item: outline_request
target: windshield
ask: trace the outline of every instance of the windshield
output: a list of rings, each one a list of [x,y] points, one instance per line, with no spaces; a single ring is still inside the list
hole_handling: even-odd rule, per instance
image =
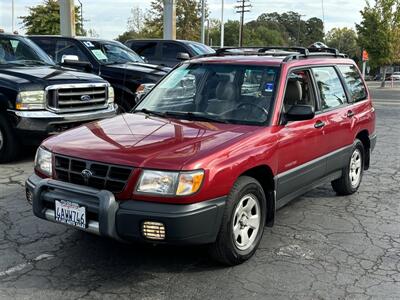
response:
[[[206,54],[215,53],[215,50],[214,50],[210,47],[206,45],[198,43],[192,43],[194,42],[190,43],[189,44],[189,45],[191,48],[196,54],[197,55],[202,55]]]
[[[37,65],[55,65],[52,61],[38,46],[28,39],[20,37],[16,37],[0,36],[0,65],[20,65],[24,66]]]
[[[93,55],[96,59],[98,61],[102,64],[116,64],[135,63],[137,62],[144,63],[144,60],[136,53],[132,50],[122,44],[118,42],[110,42],[88,41],[81,41],[84,45]]]
[[[156,86],[137,107],[135,111],[167,117],[238,124],[261,125],[267,121],[277,81],[278,71],[277,67],[206,64],[184,64],[173,71]]]

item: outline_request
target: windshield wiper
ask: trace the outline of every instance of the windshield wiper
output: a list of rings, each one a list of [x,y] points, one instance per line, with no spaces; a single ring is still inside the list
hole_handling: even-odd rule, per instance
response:
[[[166,117],[166,113],[162,112],[160,112],[149,110],[145,108],[141,109],[132,111],[135,112],[133,113],[140,112],[144,113],[148,115],[152,115],[165,118]]]
[[[230,123],[226,120],[225,120],[208,115],[194,113],[192,112],[184,112],[170,111],[166,111],[165,114],[167,116],[177,117],[181,117],[191,119],[202,121],[212,122],[225,123]]]
[[[42,61],[36,60],[20,60],[16,61],[12,62],[12,63],[24,65],[26,66],[27,65],[37,64],[40,65],[50,65],[47,63]]]

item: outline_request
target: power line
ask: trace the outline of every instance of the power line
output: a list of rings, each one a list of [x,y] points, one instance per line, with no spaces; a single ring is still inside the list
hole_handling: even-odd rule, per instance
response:
[[[237,11],[235,12],[240,14],[240,25],[239,42],[239,46],[242,47],[243,45],[243,37],[244,19],[244,15],[246,12],[250,12],[250,8],[253,6],[250,4],[250,0],[237,0],[238,5],[235,6],[236,10]]]

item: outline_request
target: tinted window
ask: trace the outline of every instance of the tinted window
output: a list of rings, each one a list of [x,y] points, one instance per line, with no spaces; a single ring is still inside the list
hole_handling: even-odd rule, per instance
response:
[[[55,58],[56,45],[53,40],[47,39],[38,39],[34,38],[33,40],[36,44],[40,46],[40,48],[44,50],[52,59],[56,59]]]
[[[178,53],[180,52],[184,52],[187,53],[187,51],[184,47],[174,43],[163,43],[162,52],[163,57],[170,58],[176,58]]]
[[[130,45],[129,47],[141,56],[145,57],[150,59],[155,57],[156,56],[156,52],[157,42],[142,42],[132,41],[128,44]]]
[[[356,102],[364,100],[367,98],[367,92],[363,82],[360,74],[356,67],[351,65],[341,65],[340,64],[339,69],[342,74],[344,78],[351,95],[353,103],[354,102]]]
[[[55,45],[55,53],[53,58],[57,63],[61,63],[63,55],[73,55],[78,56],[80,62],[81,61],[88,61],[88,60],[85,54],[80,50],[76,44],[70,41],[66,40],[56,40]]]
[[[322,67],[318,68],[313,68],[313,72],[315,77],[321,100],[322,109],[328,109],[336,107],[346,103],[347,101],[345,92],[339,77],[336,71],[333,67]]]
[[[215,53],[215,50],[214,50],[210,47],[206,45],[199,43],[188,43],[189,47],[197,54],[195,55],[200,55],[212,53]]]

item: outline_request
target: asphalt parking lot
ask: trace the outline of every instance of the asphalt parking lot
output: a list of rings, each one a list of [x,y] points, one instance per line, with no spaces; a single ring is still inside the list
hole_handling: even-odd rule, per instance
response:
[[[364,180],[358,194],[346,197],[336,197],[328,184],[310,192],[278,211],[276,226],[271,229],[267,228],[258,251],[252,259],[242,265],[230,268],[222,267],[209,260],[203,247],[159,247],[123,244],[37,219],[32,215],[31,206],[25,201],[24,182],[32,171],[33,150],[16,163],[0,166],[0,299],[18,298],[53,299],[95,299],[105,297],[109,299],[262,299],[400,299],[400,88],[381,90],[376,83],[371,83],[378,119],[377,123],[378,143],[372,158],[371,169],[365,173]]]

